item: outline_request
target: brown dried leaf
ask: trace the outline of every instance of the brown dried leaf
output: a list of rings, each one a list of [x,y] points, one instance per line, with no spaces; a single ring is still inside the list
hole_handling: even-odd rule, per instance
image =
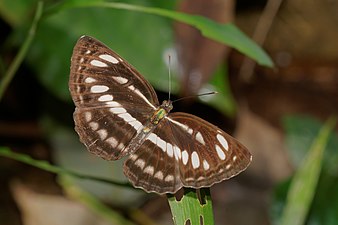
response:
[[[178,22],[175,27],[178,58],[180,70],[181,82],[181,95],[191,95],[197,93],[203,84],[207,82],[220,62],[224,59],[228,49],[228,47],[224,45],[206,38],[201,35],[200,31],[190,26]],[[202,0],[186,0],[181,2],[178,10],[190,14],[198,14],[204,16],[221,23],[226,23],[233,20],[234,6],[234,2],[231,0],[212,0],[208,1]]]

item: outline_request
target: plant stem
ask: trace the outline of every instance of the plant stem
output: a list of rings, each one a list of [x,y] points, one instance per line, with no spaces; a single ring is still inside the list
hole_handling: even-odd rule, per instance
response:
[[[18,53],[15,57],[13,61],[4,75],[0,83],[0,100],[1,100],[7,88],[14,76],[21,64],[24,59],[25,58],[28,51],[35,36],[38,24],[40,20],[43,10],[43,1],[39,1],[37,7],[33,21],[25,40],[20,49]]]

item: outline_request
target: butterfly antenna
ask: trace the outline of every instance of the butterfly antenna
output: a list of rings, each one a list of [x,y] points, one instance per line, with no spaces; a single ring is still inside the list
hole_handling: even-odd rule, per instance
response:
[[[209,95],[218,94],[218,92],[216,91],[211,91],[213,92],[209,92],[196,95],[188,96],[183,97],[175,100],[173,101],[172,102],[172,103],[182,100],[186,99],[191,98],[199,97]]]
[[[168,96],[168,100],[170,100],[171,94],[171,57],[172,56],[168,55],[168,62],[169,66],[168,70],[169,84]]]

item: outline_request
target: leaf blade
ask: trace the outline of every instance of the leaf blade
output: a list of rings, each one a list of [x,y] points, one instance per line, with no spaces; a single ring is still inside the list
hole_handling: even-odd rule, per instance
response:
[[[160,8],[140,6],[122,3],[106,2],[99,1],[87,2],[79,2],[75,1],[73,2],[69,2],[54,9],[49,12],[58,11],[62,9],[70,8],[75,7],[107,7],[111,8],[124,9],[132,11],[136,11],[165,17],[179,21],[193,26],[201,31],[202,35],[211,39],[230,46],[236,49],[242,53],[257,61],[258,64],[269,67],[273,67],[273,63],[269,56],[263,51],[261,47],[256,44],[234,25],[230,23],[226,24],[221,24],[214,21],[205,17],[197,15],[190,15],[183,13],[173,11]]]
[[[307,215],[312,201],[314,196],[318,181],[321,169],[321,165],[325,148],[328,141],[329,135],[333,128],[335,124],[335,118],[330,118],[321,129],[317,137],[313,143],[308,154],[297,171],[293,179],[288,192],[286,203],[281,219],[281,225],[293,224],[298,225],[304,224]],[[302,187],[306,187],[305,189]]]

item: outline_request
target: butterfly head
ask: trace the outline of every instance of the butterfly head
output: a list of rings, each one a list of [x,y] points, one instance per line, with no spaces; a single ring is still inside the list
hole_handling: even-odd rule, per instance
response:
[[[172,101],[170,100],[164,100],[162,103],[161,108],[162,108],[167,112],[165,113],[169,113],[173,108]]]

